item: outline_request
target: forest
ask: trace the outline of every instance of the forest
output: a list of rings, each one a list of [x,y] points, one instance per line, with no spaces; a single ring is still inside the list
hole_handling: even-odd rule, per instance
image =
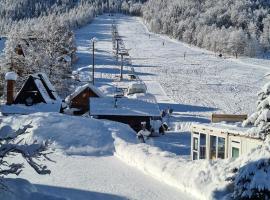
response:
[[[141,14],[141,4],[136,1],[130,1],[130,2],[114,0],[51,0],[46,1],[40,0],[5,0],[0,2],[0,37],[6,37],[7,39],[5,46],[4,53],[0,59],[1,75],[0,87],[1,93],[4,89],[4,74],[8,71],[15,71],[19,76],[17,83],[18,86],[22,84],[29,74],[39,72],[45,72],[56,87],[57,90],[63,92],[63,96],[67,93],[72,70],[72,65],[76,60],[76,45],[74,39],[73,30],[81,27],[92,21],[96,15],[106,12],[122,12],[137,15]]]
[[[260,55],[270,50],[270,2],[263,0],[238,0],[236,1],[230,0],[150,0],[143,6],[143,18],[152,31],[169,35],[184,42],[219,53],[224,53],[236,56],[241,55],[252,57]]]

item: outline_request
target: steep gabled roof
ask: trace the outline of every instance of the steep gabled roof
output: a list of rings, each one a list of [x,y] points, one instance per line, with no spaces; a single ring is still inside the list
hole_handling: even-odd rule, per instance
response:
[[[94,85],[89,83],[90,84],[86,84],[77,88],[75,88],[77,89],[64,100],[68,103],[82,92],[87,89],[89,89],[99,97],[104,97],[105,95],[96,87]]]
[[[37,103],[39,103],[43,102],[44,103],[52,103],[56,101],[61,101],[61,100],[52,84],[51,83],[45,73],[38,73],[36,74],[30,75],[18,93],[14,101],[16,104],[19,103],[23,103],[24,98],[26,97],[24,93],[29,92],[31,92],[31,90],[37,90],[37,92],[39,93],[40,101],[42,101]]]

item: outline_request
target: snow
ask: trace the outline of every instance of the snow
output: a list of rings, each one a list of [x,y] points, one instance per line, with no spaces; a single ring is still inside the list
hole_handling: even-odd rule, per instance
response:
[[[90,115],[92,116],[105,115],[111,115],[132,116],[145,116],[156,117],[160,117],[160,111],[157,104],[139,100],[135,99],[129,99],[124,97],[122,98],[105,97],[103,98],[90,98]]]
[[[87,199],[144,199],[148,200],[165,199],[190,199],[188,196],[175,189],[148,176],[118,160],[113,154],[115,153],[115,139],[120,139],[131,144],[136,144],[136,137],[135,132],[126,125],[116,122],[96,120],[95,119],[69,116],[56,113],[38,113],[25,116],[16,116],[2,117],[1,127],[10,126],[15,130],[22,125],[30,123],[33,127],[25,137],[25,142],[38,141],[42,141],[49,138],[52,143],[55,151],[50,157],[56,163],[48,162],[48,166],[51,171],[51,175],[47,176],[41,176],[33,173],[33,169],[26,166],[24,171],[21,173],[20,178],[27,178],[33,185],[26,183],[19,184],[13,175],[9,176],[12,187],[16,193],[13,199],[21,199],[25,195],[34,199],[41,199],[42,195],[49,199],[78,199],[82,200]],[[10,199],[5,191],[0,194],[0,199]],[[20,158],[15,157],[16,161],[20,161]]]
[[[145,84],[141,83],[130,83],[128,87],[128,94],[142,93],[146,93],[146,88]]]
[[[6,179],[2,182],[9,188],[10,191],[6,192],[1,192],[0,195],[1,199],[16,200],[18,199],[23,200],[35,199],[42,200],[66,200],[66,199],[54,196],[51,195],[38,192],[38,189],[33,185],[29,182],[24,179],[21,179],[18,178],[14,179]]]
[[[15,114],[24,114],[22,115],[30,114],[38,112],[60,112],[61,106],[61,102],[57,101],[54,101],[54,102],[46,104],[44,103],[35,104],[31,106],[27,106],[23,104],[2,105],[1,104],[0,110],[4,115]]]
[[[7,72],[5,75],[5,80],[8,81],[6,80],[11,80],[16,81],[17,79],[17,74],[14,72]]]
[[[1,56],[3,49],[4,51],[5,43],[6,39],[5,38],[1,38],[1,35],[0,37],[0,54]]]
[[[34,81],[42,97],[46,103],[51,103],[55,100],[51,99],[51,98],[43,84],[40,79],[34,79]]]
[[[92,84],[88,83],[90,84],[86,84],[82,86],[77,87],[75,91],[66,98],[65,101],[68,103],[70,103],[70,100],[74,98],[87,88],[91,88],[89,89],[92,90],[96,95],[100,97],[104,97],[104,94],[96,87]]]
[[[109,155],[113,154],[114,148],[113,143],[113,139],[111,135],[112,131],[116,133],[123,131],[127,134],[123,136],[127,140],[129,139],[129,135],[135,134],[127,125],[119,124],[116,126],[117,123],[108,122],[104,122],[97,120],[89,118],[84,118],[69,116],[58,113],[36,113],[34,114],[19,116],[11,116],[3,118],[1,126],[6,125],[12,125],[13,129],[18,129],[21,125],[29,123],[33,126],[31,133],[28,137],[26,141],[36,141],[53,140],[55,148],[63,150],[66,154],[73,155]]]
[[[267,81],[265,75],[269,69],[269,61],[254,59],[241,58],[237,60],[217,57],[211,52],[190,46],[165,36],[149,33],[139,18],[117,15],[112,19],[106,15],[99,17],[89,26],[89,30],[84,32],[87,28],[79,30],[75,35],[79,38],[78,55],[80,59],[76,67],[81,68],[89,65],[90,55],[88,51],[89,32],[92,37],[97,36],[101,38],[97,44],[95,75],[96,79],[96,85],[107,95],[113,95],[116,87],[123,88],[128,86],[125,79],[119,83],[116,78],[119,74],[119,63],[112,57],[111,42],[111,23],[114,19],[117,24],[119,33],[123,37],[126,48],[130,49],[129,53],[131,57],[135,73],[147,85],[147,92],[155,97],[160,109],[172,108],[174,112],[169,121],[179,131],[189,130],[189,126],[194,122],[209,122],[209,117],[212,112],[238,114],[253,113],[256,99],[256,92]],[[130,144],[125,141],[116,139],[115,154],[126,163],[157,179],[181,190],[205,199],[220,198],[229,193],[226,189],[229,183],[224,180],[230,175],[233,168],[244,164],[247,160],[241,162],[229,160],[205,161],[188,161],[187,157],[161,151],[165,150],[178,152],[174,148],[170,149],[161,136],[159,141],[154,139],[148,140],[146,144]],[[131,72],[129,65],[124,65],[124,75]],[[153,146],[160,146],[160,149],[153,149]],[[185,51],[187,58],[182,57]],[[191,149],[185,148],[185,153]],[[164,40],[166,45],[161,45]]]
[[[248,163],[269,157],[269,140],[254,150],[246,156],[235,159],[210,161],[206,160],[189,161],[190,143],[189,133],[170,133],[157,139],[153,138],[146,140],[146,144],[138,144],[133,131],[125,125],[118,123],[78,117],[72,117],[54,113],[39,113],[28,116],[15,116],[6,118],[1,126],[11,124],[15,128],[24,123],[32,121],[34,128],[27,140],[36,140],[51,139],[57,152],[51,157],[58,162],[48,164],[53,175],[41,177],[36,175],[27,167],[20,177],[29,179],[35,186],[39,192],[71,199],[111,199],[115,198],[140,199],[195,199],[220,199],[232,192],[228,178],[233,177],[232,169],[244,167]],[[251,113],[254,109],[256,97],[255,91],[265,82],[265,76],[270,62],[241,58],[241,60],[217,58],[210,52],[193,47],[160,35],[149,33],[139,18],[119,15],[115,15],[114,19],[118,25],[120,35],[124,36],[125,47],[129,48],[133,66],[137,74],[147,86],[147,93],[154,96],[160,109],[173,108],[174,112],[169,120],[174,123],[178,131],[188,130],[190,125],[194,122],[209,122],[208,117],[212,112],[217,111],[227,113]],[[76,32],[79,62],[75,65],[77,69],[90,69],[91,56],[89,52],[89,46],[90,38],[95,37],[100,39],[96,46],[96,86],[107,95],[114,95],[116,86],[128,86],[129,82],[125,78],[121,83],[116,79],[119,74],[119,62],[113,57],[111,47],[111,25],[112,19],[107,15],[103,15],[94,20],[92,24],[81,29]],[[131,72],[129,66],[124,66],[124,74]],[[168,147],[167,141],[178,141]],[[261,183],[269,183],[266,175]],[[89,78],[89,74],[85,73],[81,70],[82,75]],[[186,59],[182,58],[186,51]],[[164,40],[166,45],[161,45]],[[238,131],[238,126],[234,128]]]
[[[54,87],[45,73],[38,73],[33,75],[32,76],[34,77],[41,80],[42,79],[45,83],[49,90],[52,94],[56,100],[60,100],[60,98],[57,93],[55,87]]]

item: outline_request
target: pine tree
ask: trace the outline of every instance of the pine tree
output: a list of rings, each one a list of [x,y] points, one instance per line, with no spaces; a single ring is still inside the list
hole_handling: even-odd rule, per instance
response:
[[[269,158],[267,159],[261,159],[257,161],[249,163],[245,165],[241,168],[239,170],[233,179],[234,179],[234,189],[233,196],[232,194],[233,199],[242,200],[263,200],[270,199],[270,160]]]
[[[250,116],[248,119],[243,122],[243,126],[246,127],[250,125],[258,127],[257,131],[259,132],[257,133],[260,138],[265,139],[268,134],[269,134],[270,130],[270,121],[269,123],[270,117],[270,82],[266,84],[265,84],[260,92],[259,91],[257,103],[256,112],[251,115]]]

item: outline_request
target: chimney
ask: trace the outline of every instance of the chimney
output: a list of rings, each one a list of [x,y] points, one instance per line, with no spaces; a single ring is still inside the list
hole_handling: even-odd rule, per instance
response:
[[[15,83],[17,78],[17,74],[14,72],[9,72],[5,74],[5,79],[7,82],[7,100],[6,104],[9,105],[13,104],[14,99],[15,95]]]

